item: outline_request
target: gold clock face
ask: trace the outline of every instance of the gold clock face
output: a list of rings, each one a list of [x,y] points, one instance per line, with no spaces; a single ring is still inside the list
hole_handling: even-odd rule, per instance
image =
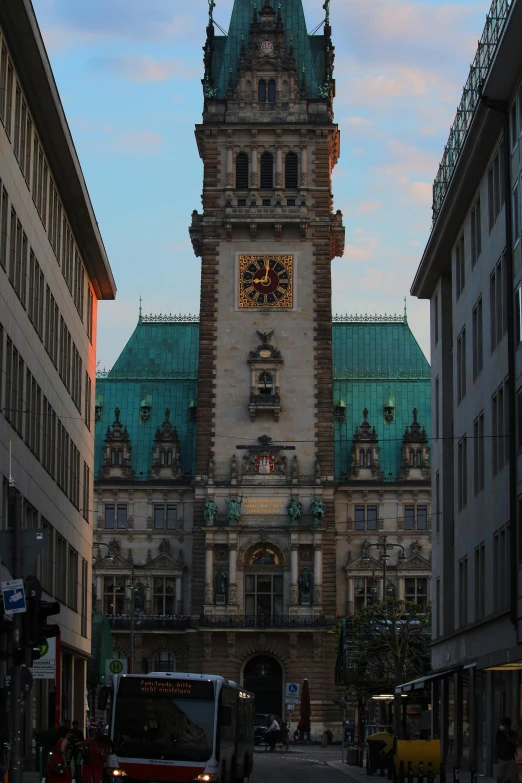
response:
[[[241,255],[239,261],[239,308],[251,307],[272,308],[291,308],[293,304],[293,255]]]

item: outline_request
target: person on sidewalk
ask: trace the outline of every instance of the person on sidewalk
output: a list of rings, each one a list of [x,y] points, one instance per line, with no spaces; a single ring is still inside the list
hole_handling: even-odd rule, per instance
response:
[[[511,729],[511,720],[507,717],[501,719],[500,726],[496,734],[495,742],[497,761],[497,772],[496,777],[497,783],[505,783],[506,780],[510,783],[517,783],[518,776],[517,772],[516,755],[518,740],[517,733]]]
[[[275,752],[276,744],[280,736],[280,727],[274,716],[270,714],[269,719],[269,724],[268,728],[265,733],[266,740],[270,748],[270,752]]]

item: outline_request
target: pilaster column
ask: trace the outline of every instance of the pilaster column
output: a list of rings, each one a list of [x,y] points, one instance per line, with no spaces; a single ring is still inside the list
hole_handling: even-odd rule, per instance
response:
[[[405,579],[403,576],[399,576],[397,580],[398,590],[398,599],[404,601],[405,597]]]
[[[347,616],[353,616],[354,612],[354,577],[348,577],[347,582]]]
[[[283,187],[283,158],[282,145],[277,143],[276,148],[276,187]]]
[[[214,599],[213,580],[214,582],[213,573],[213,543],[206,543],[205,560],[205,603],[209,604],[213,603]]]
[[[256,139],[257,131],[253,135],[253,140],[251,148],[251,165],[250,186],[253,188],[257,188],[259,185],[258,160],[258,150],[257,137]]]
[[[176,577],[176,609],[177,613],[183,614],[183,577]]]
[[[299,603],[298,586],[298,554],[299,546],[298,541],[291,543],[291,604],[296,605]]]
[[[227,162],[226,167],[227,175],[226,173],[227,185],[228,187],[232,187],[234,183],[233,149],[232,145],[232,141],[227,141]]]
[[[314,604],[322,604],[323,580],[323,571],[322,548],[322,539],[314,539]]]
[[[228,601],[229,604],[237,604],[237,543],[229,544],[229,578]]]
[[[305,137],[303,137],[300,145],[301,151],[301,186],[306,187],[308,182],[308,154],[307,143]]]

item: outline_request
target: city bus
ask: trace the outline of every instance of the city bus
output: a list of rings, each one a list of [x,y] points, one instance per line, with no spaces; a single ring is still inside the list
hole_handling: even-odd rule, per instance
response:
[[[110,704],[109,732],[112,748],[105,770],[105,783],[115,783],[116,778],[125,777],[129,783],[136,781],[150,783],[201,781],[205,783],[241,783],[250,776],[253,767],[255,699],[253,695],[239,687],[236,683],[215,675],[172,673],[152,673],[145,675],[114,675],[111,686],[101,689],[97,707],[104,709]]]

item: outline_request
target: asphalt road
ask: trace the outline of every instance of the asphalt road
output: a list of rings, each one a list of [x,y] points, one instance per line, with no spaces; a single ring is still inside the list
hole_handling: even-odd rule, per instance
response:
[[[347,779],[343,774],[326,765],[325,755],[311,749],[309,753],[302,752],[296,753],[256,753],[254,757],[254,768],[249,783],[346,783]]]

